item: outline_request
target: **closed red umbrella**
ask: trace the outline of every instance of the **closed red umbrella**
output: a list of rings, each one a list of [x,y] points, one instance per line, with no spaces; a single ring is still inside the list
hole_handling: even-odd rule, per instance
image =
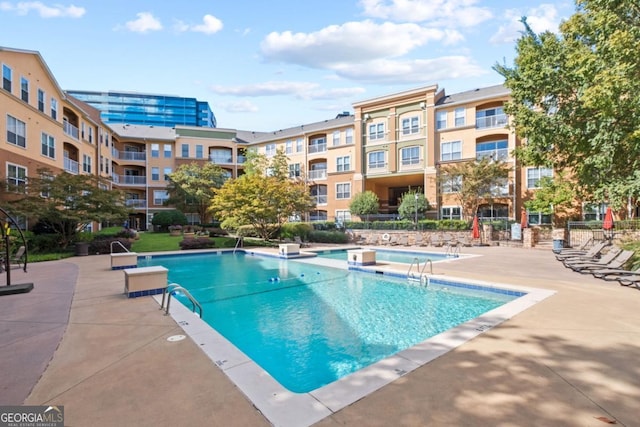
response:
[[[605,232],[605,237],[610,240],[613,236],[613,231],[614,225],[612,211],[610,207],[607,207],[602,227]]]
[[[528,221],[527,212],[524,210],[522,210],[521,215],[521,228],[523,229],[528,227]]]
[[[480,232],[478,219],[477,215],[474,215],[472,227],[472,238],[475,239],[479,239],[480,237]]]

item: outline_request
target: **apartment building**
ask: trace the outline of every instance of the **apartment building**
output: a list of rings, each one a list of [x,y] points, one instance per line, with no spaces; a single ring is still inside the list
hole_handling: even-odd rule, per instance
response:
[[[141,231],[148,228],[155,213],[167,209],[167,176],[182,164],[213,162],[222,167],[230,178],[243,174],[247,150],[256,150],[270,157],[281,148],[289,158],[290,176],[306,180],[317,207],[300,220],[350,220],[349,204],[356,193],[373,190],[380,198],[380,213],[396,217],[402,195],[411,189],[423,191],[432,208],[427,217],[461,219],[463,213],[456,195],[456,182],[441,183],[441,170],[448,165],[487,157],[506,162],[510,169],[509,177],[500,185],[491,203],[480,204],[479,213],[484,218],[506,217],[519,220],[523,203],[535,190],[540,178],[554,173],[549,169],[520,167],[511,153],[521,143],[508,127],[509,119],[502,108],[509,99],[509,92],[502,84],[448,95],[437,84],[360,101],[353,104],[354,113],[340,113],[335,118],[270,132],[176,125],[172,127],[130,123],[104,123],[100,111],[62,90],[38,52],[0,47],[3,86],[0,92],[0,130],[5,137],[0,147],[0,164],[7,179],[22,184],[41,167],[78,174],[93,174],[109,179],[111,187],[124,191],[127,206],[131,208],[130,224]],[[531,223],[549,222],[549,218],[530,212]],[[200,219],[192,215],[189,220],[197,224]]]

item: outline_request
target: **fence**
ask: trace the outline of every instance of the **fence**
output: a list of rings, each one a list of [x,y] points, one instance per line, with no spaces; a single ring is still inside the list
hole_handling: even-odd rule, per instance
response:
[[[608,239],[633,238],[637,238],[640,231],[640,220],[623,220],[619,221],[614,221],[614,227],[612,231],[604,230],[602,221],[569,221],[567,225],[568,233],[568,245],[573,247],[581,245],[591,239],[594,242],[603,241]]]

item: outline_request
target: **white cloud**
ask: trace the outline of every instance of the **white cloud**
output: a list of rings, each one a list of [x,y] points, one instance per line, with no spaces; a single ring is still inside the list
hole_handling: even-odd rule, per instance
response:
[[[318,83],[304,82],[280,81],[268,81],[266,82],[236,86],[221,86],[219,85],[211,87],[212,91],[220,95],[228,95],[246,97],[271,96],[280,96],[287,95],[306,100],[320,100],[346,98],[364,93],[365,89],[360,87],[338,88],[322,89]]]
[[[130,31],[134,32],[145,33],[151,31],[155,31],[162,30],[163,27],[160,21],[156,18],[149,12],[141,12],[136,14],[137,18],[136,20],[126,22],[125,27]]]
[[[526,16],[528,24],[534,32],[539,33],[547,31],[557,32],[560,24],[560,18],[555,5],[551,4],[542,4],[525,12],[519,9],[509,9],[504,12],[504,19],[506,23],[500,26],[497,32],[490,39],[490,43],[512,43],[519,38],[524,30],[524,26],[521,21],[522,16]]]
[[[224,110],[231,113],[251,113],[258,112],[259,108],[251,102],[247,100],[241,100],[237,101],[225,103],[216,104]]]
[[[475,26],[491,18],[492,14],[488,8],[475,6],[480,0],[361,0],[360,4],[364,10],[364,15],[369,17],[400,22],[424,22],[442,26],[465,27]]]
[[[475,77],[486,74],[487,70],[473,62],[468,56],[447,56],[430,59],[420,59],[400,61],[383,59],[374,60],[366,63],[345,65],[336,70],[336,73],[344,78],[365,82],[388,84],[396,84],[401,83],[412,84],[451,79]]]
[[[181,21],[177,21],[176,25],[173,27],[179,32],[191,31],[194,32],[200,32],[206,34],[213,34],[222,30],[223,26],[222,21],[212,15],[208,14],[203,17],[203,23],[196,25],[188,25]]]
[[[78,7],[74,5],[66,6],[58,4],[52,6],[48,6],[40,2],[19,2],[14,4],[10,2],[0,2],[0,10],[5,11],[13,11],[20,15],[27,15],[30,11],[35,11],[43,18],[54,18],[63,17],[80,18],[86,13],[86,9],[82,7]]]
[[[346,64],[372,60],[376,58],[397,57],[404,55],[416,48],[433,41],[440,41],[454,43],[462,40],[462,35],[454,30],[443,30],[426,28],[416,24],[400,24],[388,23],[378,24],[370,21],[348,22],[342,25],[332,25],[312,33],[272,32],[261,42],[261,51],[264,58],[269,61],[293,63],[310,67],[332,69]]]

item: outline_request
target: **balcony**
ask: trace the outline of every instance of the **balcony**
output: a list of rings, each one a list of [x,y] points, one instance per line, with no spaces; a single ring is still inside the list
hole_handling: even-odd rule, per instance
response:
[[[120,151],[114,148],[112,151],[112,155],[114,159],[122,160],[135,161],[140,161],[144,162],[146,159],[146,152],[126,151]]]
[[[327,177],[327,170],[325,169],[320,169],[316,170],[312,170],[308,172],[308,178],[311,180],[315,180],[326,179]]]
[[[323,153],[327,151],[327,146],[326,142],[322,143],[309,144],[308,149],[308,153],[310,154],[319,153]]]
[[[147,205],[146,200],[138,199],[129,199],[125,200],[125,206],[131,208],[146,208]]]
[[[146,184],[146,176],[126,175],[121,175],[113,174],[112,177],[113,182],[120,185],[137,185],[137,186]]]
[[[74,174],[78,174],[79,170],[79,163],[67,157],[64,157],[64,170],[67,172]]]
[[[233,162],[231,155],[224,155],[218,154],[216,155],[210,155],[209,158],[210,161],[215,164],[232,164]]]
[[[79,130],[78,128],[67,121],[63,121],[63,129],[64,133],[72,137],[77,140],[79,139]]]
[[[481,160],[487,158],[494,161],[506,161],[509,157],[509,153],[508,149],[499,149],[495,150],[485,151],[480,151],[476,153],[476,159]]]
[[[505,127],[508,121],[506,114],[500,114],[496,115],[481,117],[476,117],[476,129],[483,129],[501,127]]]
[[[243,164],[247,161],[246,156],[242,155],[238,155],[237,158],[237,163],[239,164]]]
[[[326,205],[327,203],[327,199],[328,199],[327,195],[320,195],[314,196],[313,194],[311,197],[314,202],[315,200],[316,205]]]

